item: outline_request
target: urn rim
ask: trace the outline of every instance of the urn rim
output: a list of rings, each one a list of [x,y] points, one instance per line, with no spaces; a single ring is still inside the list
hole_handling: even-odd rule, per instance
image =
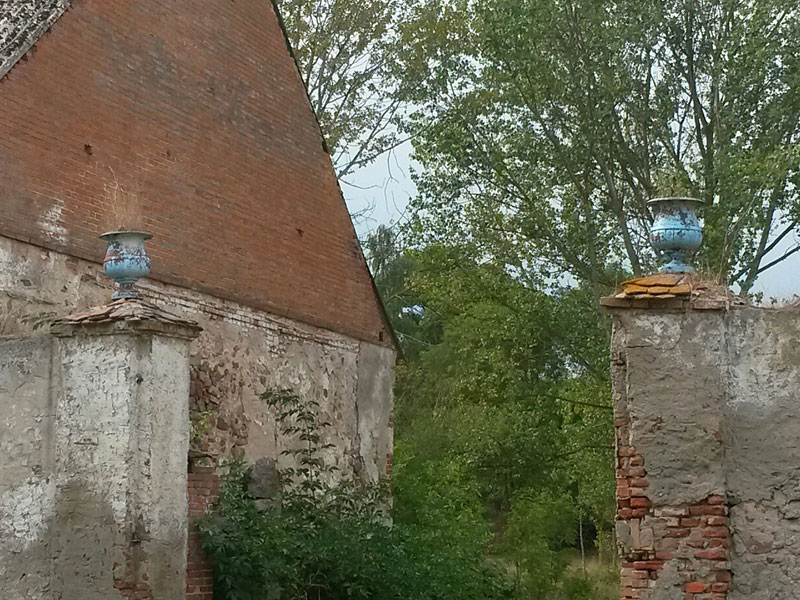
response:
[[[706,205],[705,201],[694,197],[674,196],[667,196],[663,197],[659,197],[653,198],[647,201],[647,206],[653,206],[664,203],[677,202],[690,203],[699,206]]]
[[[154,236],[151,234],[143,231],[137,230],[114,230],[102,234],[98,237],[106,241],[108,241],[114,236],[122,234],[132,234],[141,236],[142,240],[145,241],[150,239]]]

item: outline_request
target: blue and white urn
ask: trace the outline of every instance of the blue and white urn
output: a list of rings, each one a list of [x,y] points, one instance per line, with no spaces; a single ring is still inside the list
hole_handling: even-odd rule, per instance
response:
[[[704,204],[701,200],[684,197],[665,197],[649,200],[648,205],[653,213],[654,219],[650,232],[649,238],[652,245],[655,249],[663,254],[666,260],[660,269],[661,272],[672,273],[692,273],[696,270],[688,264],[688,260],[699,248],[703,239],[701,226],[696,213],[697,208]]]
[[[104,273],[115,281],[115,289],[111,299],[136,298],[140,296],[140,292],[135,288],[135,284],[140,278],[145,277],[150,273],[151,260],[146,253],[144,242],[153,236],[139,231],[116,231],[103,234],[99,237],[108,243],[108,248],[103,262]]]

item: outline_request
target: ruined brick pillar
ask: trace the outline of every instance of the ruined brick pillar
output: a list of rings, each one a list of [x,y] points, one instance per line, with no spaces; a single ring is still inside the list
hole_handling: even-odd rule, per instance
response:
[[[686,300],[654,299],[621,304],[612,309],[614,328],[611,354],[617,454],[617,538],[622,560],[621,575],[622,599],[726,600],[730,585],[728,509],[726,498],[722,420],[725,393],[720,366],[724,350],[721,305],[713,312],[691,310]]]
[[[796,600],[800,595],[800,345],[800,312],[791,306],[780,311],[748,307],[722,289],[693,282],[679,294],[640,292],[603,299],[614,323],[611,360],[617,455],[617,537],[621,558],[621,598],[627,600]]]
[[[197,525],[196,520],[213,509],[219,498],[219,478],[213,467],[207,467],[192,465],[188,477],[189,526],[188,541],[186,593],[185,600],[213,600],[213,567],[203,550],[202,537]]]
[[[60,320],[52,330],[59,340],[53,357],[58,388],[53,395],[55,416],[53,447],[55,459],[56,507],[59,515],[51,530],[53,559],[52,587],[64,598],[107,600],[114,598],[174,600],[183,596],[185,588],[187,532],[187,457],[189,437],[189,344],[200,328],[136,299],[122,299],[90,312]]]

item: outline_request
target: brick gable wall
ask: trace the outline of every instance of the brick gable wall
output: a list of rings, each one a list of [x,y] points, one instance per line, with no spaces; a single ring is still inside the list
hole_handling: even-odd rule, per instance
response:
[[[156,236],[148,245],[154,260],[153,278],[229,299],[372,342],[391,343],[375,293],[316,122],[271,3],[265,0],[210,2],[206,0],[77,0],[0,83],[0,234],[98,262],[105,250],[97,235],[116,226],[108,196],[116,183],[137,194],[144,214],[143,227]]]

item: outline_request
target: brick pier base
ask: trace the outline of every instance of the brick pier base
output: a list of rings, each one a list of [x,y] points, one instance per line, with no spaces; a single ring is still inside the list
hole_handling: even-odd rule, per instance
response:
[[[727,600],[731,579],[728,551],[728,511],[723,495],[712,495],[700,502],[689,505],[654,507],[647,493],[648,484],[645,461],[633,447],[620,445],[619,433],[625,426],[624,420],[618,420],[617,495],[618,511],[617,534],[622,559],[621,572],[621,600],[648,600],[655,590],[673,586],[682,588],[685,600]],[[663,577],[671,581],[658,581]]]
[[[193,467],[188,475],[189,526],[188,541],[186,600],[213,600],[213,569],[203,550],[201,535],[196,524],[196,519],[209,511],[218,500],[219,494],[219,478],[212,467]]]

